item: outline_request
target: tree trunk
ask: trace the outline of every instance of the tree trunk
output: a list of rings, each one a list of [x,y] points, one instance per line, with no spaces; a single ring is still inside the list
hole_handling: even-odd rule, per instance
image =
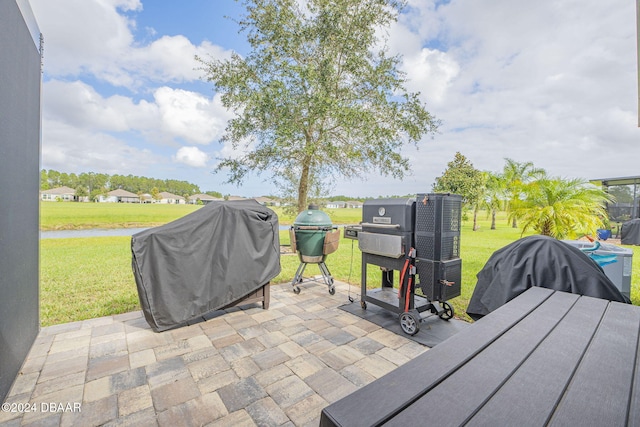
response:
[[[477,214],[478,210],[476,209],[474,209],[473,220],[473,231],[476,231],[479,227],[477,225]]]
[[[517,228],[517,219],[514,217],[512,220],[512,228]]]
[[[297,208],[298,214],[308,208],[307,202],[309,186],[309,178],[311,158],[308,155],[303,161],[299,185],[298,186],[298,201]]]
[[[495,230],[496,228],[496,210],[494,209],[492,209],[492,217],[491,226],[491,230]]]

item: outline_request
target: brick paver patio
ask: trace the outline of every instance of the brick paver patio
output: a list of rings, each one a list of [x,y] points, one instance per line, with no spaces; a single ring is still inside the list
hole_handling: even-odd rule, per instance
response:
[[[161,333],[152,332],[140,312],[135,312],[48,327],[42,329],[0,413],[0,426],[96,426],[100,425],[171,426],[318,426],[321,411],[324,407],[401,365],[428,348],[339,309],[340,305],[347,303],[347,284],[336,282],[336,295],[329,295],[326,286],[312,283],[303,286],[300,295],[294,294],[288,284],[272,285],[270,310],[255,306],[242,310],[236,309],[205,322]]]

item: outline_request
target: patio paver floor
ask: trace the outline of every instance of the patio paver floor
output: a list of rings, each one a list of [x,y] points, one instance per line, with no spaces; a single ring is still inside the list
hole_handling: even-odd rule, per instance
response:
[[[265,311],[258,305],[235,309],[208,321],[160,333],[151,330],[140,311],[42,328],[5,402],[20,412],[0,411],[0,426],[95,426],[99,425],[172,426],[188,425],[205,426],[317,426],[323,408],[427,350],[424,346],[340,310],[339,306],[348,302],[347,284],[336,282],[336,295],[330,296],[325,285],[311,283],[303,285],[300,295],[293,294],[290,284],[272,285],[270,309]]]

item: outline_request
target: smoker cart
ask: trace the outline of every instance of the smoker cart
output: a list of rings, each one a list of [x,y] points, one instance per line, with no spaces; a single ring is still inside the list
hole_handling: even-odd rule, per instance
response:
[[[399,314],[400,324],[403,331],[411,336],[417,333],[425,311],[446,320],[452,319],[455,310],[446,300],[461,295],[461,261],[459,257],[461,216],[461,196],[449,194],[418,194],[417,198],[368,200],[364,203],[361,229],[357,233],[358,244],[362,254],[361,305],[364,310],[369,302]],[[370,263],[381,268],[381,287],[377,289],[367,289],[367,267]],[[393,288],[395,271],[399,272],[399,285],[397,290]],[[419,287],[422,295],[414,293]]]
[[[292,250],[298,253],[300,262],[292,283],[294,293],[299,294],[300,290],[299,284],[304,283],[303,274],[307,264],[318,264],[324,283],[328,286],[328,290],[331,295],[335,294],[334,281],[325,262],[327,256],[337,250],[339,242],[339,230],[332,223],[328,215],[318,209],[317,205],[309,205],[308,209],[300,213],[296,218],[293,225],[290,229],[290,234]]]

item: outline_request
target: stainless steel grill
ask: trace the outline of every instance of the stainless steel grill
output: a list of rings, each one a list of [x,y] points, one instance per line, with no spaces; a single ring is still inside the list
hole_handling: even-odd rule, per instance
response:
[[[362,222],[359,228],[345,229],[345,236],[357,239],[362,255],[361,305],[364,310],[369,302],[399,314],[401,327],[405,333],[413,335],[418,332],[423,313],[431,313],[445,320],[452,318],[455,312],[447,300],[460,295],[461,267],[460,251],[461,197],[457,195],[421,193],[415,198],[370,200],[364,203]],[[367,289],[367,268],[369,264],[379,266],[381,270],[381,287],[377,289]],[[394,271],[399,271],[398,289],[394,289]],[[422,295],[414,293],[419,287]]]

